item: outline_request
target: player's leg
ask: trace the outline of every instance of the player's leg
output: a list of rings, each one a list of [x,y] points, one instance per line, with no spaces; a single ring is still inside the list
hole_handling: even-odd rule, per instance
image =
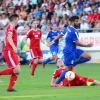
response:
[[[31,72],[31,76],[34,76],[36,68],[37,68],[38,62],[38,58],[34,58],[34,62],[32,63]]]
[[[11,74],[10,80],[7,91],[11,91],[9,92],[15,91],[14,88],[13,88],[18,78],[20,71],[20,65],[19,64],[15,66],[17,67],[14,68],[14,74]]]
[[[32,57],[32,61],[34,61],[32,63],[31,70],[31,74],[33,77],[38,64],[38,50],[35,48],[31,49],[30,52]]]
[[[49,58],[43,60],[43,63],[44,65],[50,63],[52,61],[53,61],[54,58],[53,57],[49,57]],[[52,51],[51,50],[51,52],[52,52]]]
[[[7,91],[14,91],[14,89],[13,88],[16,81],[18,77],[18,75],[20,72],[20,64],[19,66],[20,63],[19,58],[14,51],[9,51],[4,53],[4,57],[7,63],[9,68],[5,70],[4,70],[0,73],[3,73],[1,74],[8,75],[6,74],[11,75],[10,81],[9,84]],[[6,55],[5,56],[5,54],[6,54]]]
[[[20,71],[20,62],[19,58],[15,52],[11,52],[11,56],[9,53],[10,64],[11,62],[11,67],[13,68],[14,74],[12,72],[10,79],[10,80],[7,91],[11,91],[9,92],[14,91],[15,91],[13,88],[18,78]]]
[[[58,46],[55,46],[55,47],[51,49],[52,59],[56,61],[58,58],[58,53],[59,49],[58,51]]]
[[[13,68],[7,68],[9,69],[5,69],[0,71],[0,75],[10,75],[14,73]],[[4,58],[7,63],[8,67],[9,66],[11,65],[10,60],[8,55],[8,51],[4,51],[3,54]]]
[[[96,80],[94,80],[94,84],[99,85],[100,85],[100,81]]]
[[[32,58],[29,63],[29,65],[30,69],[34,61],[33,60]]]
[[[76,53],[75,56],[76,54],[76,59],[74,63],[74,65],[75,65],[87,62],[88,61],[92,58],[91,57],[89,53],[82,51],[84,50],[78,49],[77,49]]]
[[[56,67],[59,68],[58,64],[57,66],[57,61],[59,58],[57,54],[52,56],[56,64]]]
[[[38,62],[40,65],[41,63],[44,69],[45,67],[45,63],[46,63],[43,58],[43,54],[41,48],[38,48]]]
[[[52,57],[48,58],[43,61],[44,64],[46,64],[54,60],[56,55],[57,55],[58,52],[58,48],[54,47],[50,47],[50,51],[52,55]]]
[[[44,59],[43,63],[46,64],[52,61],[53,60],[52,57],[48,57],[50,58]]]

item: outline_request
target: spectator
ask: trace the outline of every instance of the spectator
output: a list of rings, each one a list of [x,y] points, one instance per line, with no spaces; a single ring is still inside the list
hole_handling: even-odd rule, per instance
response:
[[[25,8],[23,7],[21,7],[21,11],[20,14],[24,20],[25,19],[27,18],[27,13]]]
[[[42,11],[41,11],[39,6],[37,4],[36,8],[33,13],[34,17],[37,18],[35,17],[41,18],[42,16]]]
[[[62,14],[62,10],[60,9],[60,5],[55,5],[55,9],[54,7],[55,11],[55,14],[56,12],[57,16],[61,16]]]
[[[47,23],[46,19],[42,19],[41,24],[41,30],[43,34],[46,34],[47,32]]]
[[[5,62],[2,54],[4,46],[4,41],[0,39],[0,64],[3,65],[5,64]]]
[[[90,28],[88,23],[87,20],[82,20],[80,26],[80,30],[82,30],[82,32],[88,32],[88,31]]]
[[[87,12],[92,12],[92,9],[90,5],[86,5],[84,8],[84,11]]]
[[[48,12],[47,8],[44,4],[44,6],[42,6],[42,12],[44,15],[44,12],[47,16]]]
[[[94,29],[95,28],[94,32],[100,32],[100,30],[97,29],[100,29],[100,20],[97,20],[95,24],[95,25]]]
[[[76,14],[80,14],[84,11],[83,10],[82,6],[78,6],[77,4]]]
[[[45,7],[43,6],[47,7],[48,5],[48,4],[47,0],[43,0],[42,7]]]
[[[8,24],[9,20],[7,17],[6,13],[3,13],[2,16],[2,21],[1,22],[4,27]]]
[[[85,26],[82,26],[84,19],[86,22],[84,23],[86,24],[91,28],[97,28],[99,27],[99,23],[96,21],[100,20],[100,13],[99,0],[65,0],[7,0],[0,0],[0,14],[1,12],[0,19],[0,28],[2,25],[6,26],[8,21],[9,16],[13,15],[14,13],[19,15],[19,19],[18,24],[19,25],[18,30],[22,31],[24,28],[24,24],[26,24],[30,27],[33,21],[34,20],[39,19],[39,23],[41,27],[41,30],[44,31],[46,27],[46,29],[50,30],[51,23],[52,24],[57,24],[57,25],[60,29],[63,25],[61,24],[64,24],[65,27],[68,24],[66,20],[65,22],[66,17],[65,19],[66,14],[68,17],[73,16],[79,16],[79,20],[78,21],[82,20],[82,24],[81,22],[77,27],[78,29],[84,27]],[[5,28],[3,26],[0,30],[0,34],[3,29],[4,32]],[[86,19],[87,20],[89,21],[87,23]],[[21,31],[20,34],[23,34]],[[44,26],[48,25],[47,26],[47,27]],[[81,23],[81,27],[80,26]],[[2,23],[4,24],[1,24]],[[86,30],[85,31],[86,33]]]
[[[3,24],[0,22],[0,37],[4,36],[5,34],[5,32]]]

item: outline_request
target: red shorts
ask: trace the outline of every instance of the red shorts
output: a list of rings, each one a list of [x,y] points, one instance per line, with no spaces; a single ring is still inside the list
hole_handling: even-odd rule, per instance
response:
[[[43,56],[43,54],[41,48],[34,48],[30,49],[30,51],[32,58],[42,58]]]
[[[17,54],[12,50],[7,50],[9,51],[5,50],[4,50],[3,54],[5,61],[6,61],[9,68],[13,68],[20,64],[19,58]]]

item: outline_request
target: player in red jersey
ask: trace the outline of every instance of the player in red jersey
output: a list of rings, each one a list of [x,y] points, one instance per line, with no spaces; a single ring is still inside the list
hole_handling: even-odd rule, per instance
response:
[[[5,41],[5,45],[3,53],[4,58],[7,63],[8,67],[8,69],[2,70],[0,70],[0,75],[11,75],[10,81],[8,87],[7,91],[11,92],[16,90],[13,89],[13,88],[16,81],[18,77],[20,70],[20,63],[18,55],[16,54],[17,52],[17,40],[18,42],[17,38],[18,40],[18,35],[16,31],[15,27],[17,24],[18,19],[18,15],[13,15],[9,17],[10,21],[7,27],[6,28],[6,34]]]
[[[61,87],[62,86],[85,86],[90,85],[88,86],[92,85],[97,84],[95,85],[100,85],[100,81],[95,80],[84,76],[82,76],[75,74],[75,78],[71,81],[70,81],[65,78],[61,81],[60,80],[59,84],[55,84],[58,77],[59,79],[60,75],[66,71],[66,67],[64,66],[63,61],[62,62],[59,58],[57,61],[57,64],[59,67],[60,68],[56,70],[53,75],[51,81],[51,86]],[[64,75],[65,75],[65,74],[64,73]]]
[[[64,62],[62,61],[58,58],[57,61],[57,65],[59,68],[54,71],[51,81],[51,86],[53,86],[56,80],[61,74],[62,72],[66,70],[66,66],[64,66]]]
[[[38,22],[36,19],[32,24],[32,28],[31,29],[27,34],[27,36],[25,40],[24,40],[25,42],[28,37],[30,40],[30,51],[32,59],[31,62],[31,75],[34,76],[34,73],[36,68],[38,64],[38,63],[42,63],[44,61],[42,60],[43,56],[42,51],[40,47],[40,43],[42,34],[41,31],[38,26]]]

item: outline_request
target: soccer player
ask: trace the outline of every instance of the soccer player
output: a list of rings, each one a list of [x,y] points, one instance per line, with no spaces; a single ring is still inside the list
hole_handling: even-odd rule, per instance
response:
[[[64,66],[64,62],[58,58],[56,61],[57,63],[58,68],[54,71],[51,81],[51,86],[53,86],[54,85],[57,78],[60,77],[61,73],[66,70],[66,66]]]
[[[18,35],[16,31],[15,27],[17,24],[18,19],[18,15],[13,15],[9,17],[10,21],[7,27],[6,28],[6,32],[5,43],[5,47],[3,53],[4,58],[7,63],[8,67],[8,69],[2,70],[0,70],[0,75],[11,75],[10,81],[8,87],[7,91],[10,92],[15,91],[15,89],[13,88],[15,84],[17,79],[20,72],[20,63],[19,58],[17,54],[17,44],[18,40],[16,39],[18,39]]]
[[[57,61],[57,66],[58,64],[59,68],[58,70],[57,68],[53,74],[51,81],[51,86],[59,87],[64,86],[87,86],[96,85],[100,85],[100,81],[94,80],[94,79],[83,76],[82,76],[75,74],[75,78],[74,79],[70,81],[65,78],[65,74],[69,71],[67,71],[65,66],[64,65],[63,60],[62,62],[59,58]],[[61,79],[62,77],[62,81]]]
[[[50,45],[54,44],[57,40],[61,38],[65,35],[65,46],[63,50],[64,60],[65,65],[69,68],[67,69],[72,71],[77,64],[79,64],[89,61],[91,58],[90,54],[89,54],[81,49],[78,49],[77,46],[84,47],[92,47],[93,45],[93,43],[90,43],[84,44],[80,41],[79,40],[79,36],[78,31],[74,28],[77,24],[78,18],[75,17],[75,16],[71,16],[73,17],[69,18],[69,25],[66,27],[64,29],[61,33],[61,34],[54,38],[56,39],[52,40],[52,42],[48,44]]]
[[[44,60],[44,64],[46,64],[52,61],[53,60],[55,60],[55,62],[58,57],[58,54],[57,56],[59,49],[59,41],[58,39],[55,43],[50,46],[50,51],[52,55],[53,56]],[[48,45],[50,41],[51,42],[54,38],[60,34],[60,32],[57,28],[57,25],[53,24],[55,25],[52,25],[52,30],[49,31],[46,39],[47,43]]]
[[[31,63],[31,75],[34,76],[35,70],[38,64],[38,63],[42,63],[43,62],[43,58],[42,60],[43,56],[42,51],[40,47],[40,43],[42,34],[41,31],[38,26],[39,26],[38,23],[37,19],[36,21],[35,19],[32,24],[32,27],[30,31],[29,29],[29,33],[28,31],[27,36],[24,41],[26,41],[28,37],[30,40],[30,51],[32,59],[30,63]]]

